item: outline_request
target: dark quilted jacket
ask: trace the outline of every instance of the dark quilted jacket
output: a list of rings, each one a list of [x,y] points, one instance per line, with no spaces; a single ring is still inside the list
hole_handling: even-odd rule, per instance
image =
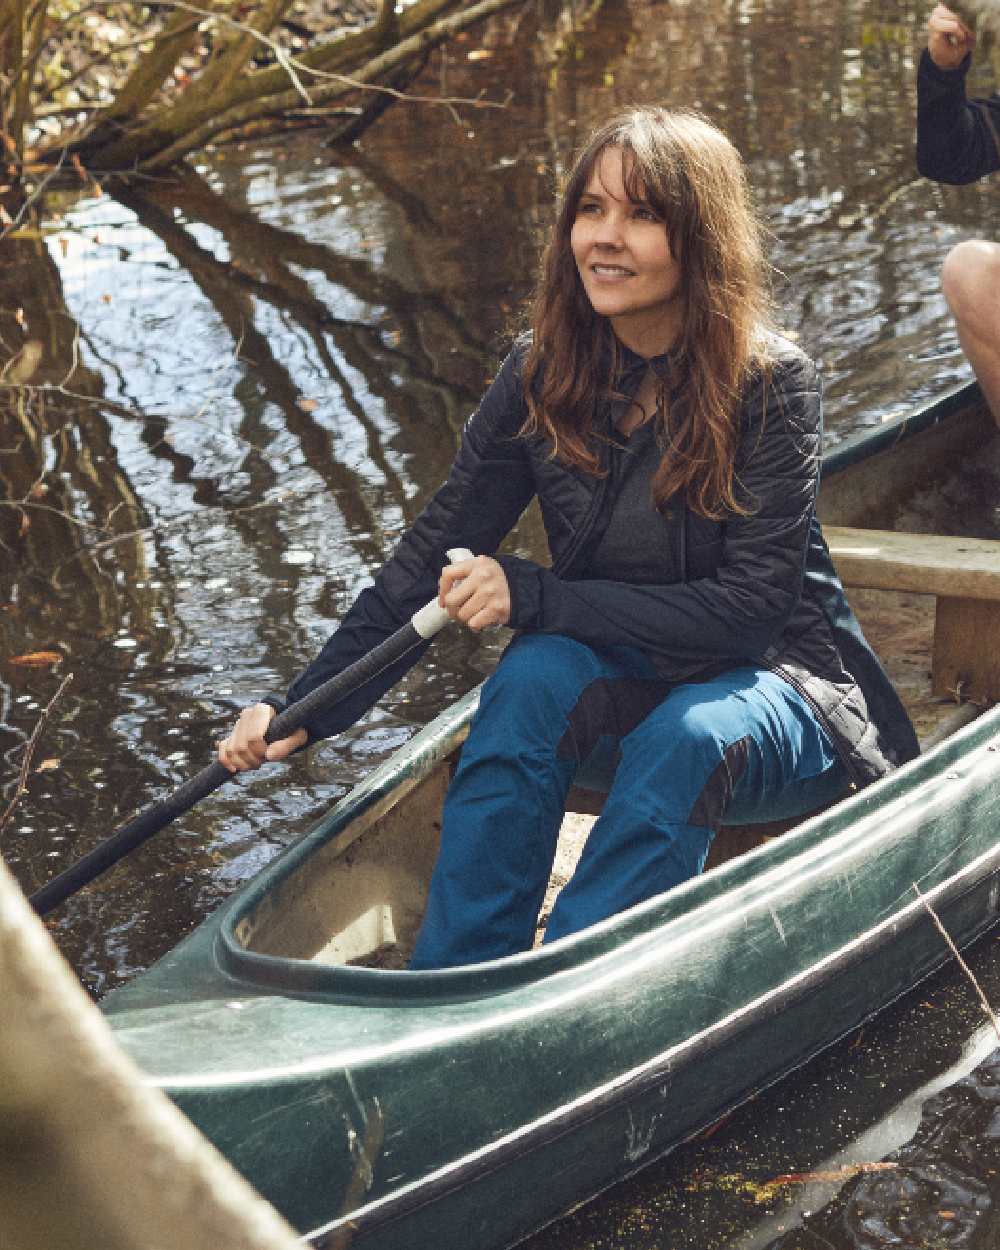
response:
[[[587,578],[587,561],[608,518],[608,478],[585,473],[550,458],[547,441],[516,437],[526,415],[521,383],[522,346],[511,352],[467,427],[449,477],[321,652],[289,690],[289,701],[301,697],[385,638],[434,595],[447,548],[463,547],[492,556],[534,496],[538,495],[552,558],[551,568],[516,557],[500,555],[511,587],[513,629],[564,634],[595,647],[631,644],[648,652],[662,675],[680,680],[751,662],[773,668],[799,688],[825,722],[853,778],[862,785],[917,754],[917,743],[907,715],[848,607],[814,515],[821,447],[820,390],[814,367],[805,355],[785,339],[773,339],[771,375],[749,384],[740,407],[742,435],[735,468],[742,501],[752,514],[712,523],[680,506],[670,509],[676,546],[671,567],[682,570],[682,581],[637,585]],[[418,658],[419,650],[309,726],[312,736],[328,736],[352,724]],[[616,389],[627,396],[637,388],[648,363],[626,351]],[[609,401],[597,421],[608,429],[618,413]],[[651,362],[668,379],[669,359]]]
[[[1000,96],[983,99],[967,99],[964,79],[971,65],[971,53],[955,70],[943,70],[935,64],[925,48],[920,58],[917,82],[917,169],[923,176],[948,184],[966,184],[1000,169]]]

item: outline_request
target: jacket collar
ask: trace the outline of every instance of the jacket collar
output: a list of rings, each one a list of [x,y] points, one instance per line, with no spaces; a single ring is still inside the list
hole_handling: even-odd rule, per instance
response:
[[[643,357],[617,339],[612,330],[609,322],[605,322],[605,332],[602,344],[602,355],[606,361],[610,373],[617,364],[617,369],[612,378],[614,388],[630,395],[639,384],[648,368],[652,368],[657,375],[672,390],[676,384],[675,380],[682,352],[675,349],[650,358]]]

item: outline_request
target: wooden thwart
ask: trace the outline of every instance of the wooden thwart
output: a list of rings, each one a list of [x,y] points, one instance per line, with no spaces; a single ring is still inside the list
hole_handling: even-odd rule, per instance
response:
[[[1000,541],[828,526],[823,528],[837,570],[844,586],[935,595],[937,601],[932,669],[933,693],[990,704],[1000,701]]]

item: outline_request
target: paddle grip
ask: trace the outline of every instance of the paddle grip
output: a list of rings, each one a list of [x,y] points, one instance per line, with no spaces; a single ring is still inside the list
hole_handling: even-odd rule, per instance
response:
[[[447,610],[441,607],[435,597],[411,617],[411,623],[422,639],[429,639],[441,630],[451,619]],[[454,548],[447,551],[450,563],[454,564],[475,558],[470,550],[462,548]]]

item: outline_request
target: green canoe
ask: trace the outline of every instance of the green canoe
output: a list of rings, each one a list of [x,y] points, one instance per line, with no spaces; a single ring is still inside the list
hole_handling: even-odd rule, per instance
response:
[[[295,1227],[319,1247],[499,1247],[509,1245],[675,1146],[845,1034],[951,957],[914,884],[961,945],[996,923],[1000,906],[1000,712],[990,711],[934,732],[934,721],[954,715],[956,700],[920,688],[933,648],[936,671],[949,662],[940,645],[949,602],[994,611],[989,569],[962,582],[963,545],[939,572],[868,559],[845,530],[843,567],[860,558],[858,609],[875,643],[885,649],[907,622],[899,678],[923,734],[936,743],[892,777],[763,843],[753,831],[719,831],[716,865],[696,880],[570,939],[487,965],[432,973],[394,971],[419,922],[452,758],[465,734],[477,692],[464,697],[334,807],[320,825],[271,864],[167,957],[103,1004],[122,1047]],[[821,511],[831,526],[893,526],[915,492],[926,491],[943,466],[976,457],[993,433],[975,388],[968,387],[838,447],[826,460]],[[1000,543],[968,546],[986,567]],[[963,672],[956,684],[972,690],[978,677]]]

